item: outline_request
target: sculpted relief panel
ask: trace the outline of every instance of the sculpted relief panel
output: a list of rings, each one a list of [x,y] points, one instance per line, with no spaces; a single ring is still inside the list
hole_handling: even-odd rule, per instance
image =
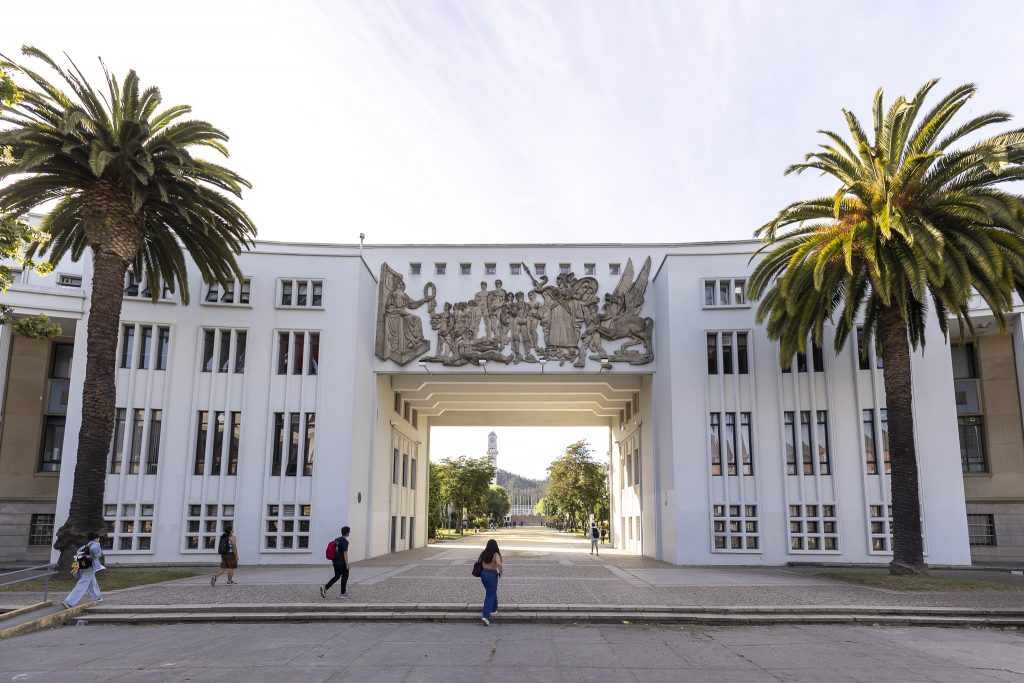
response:
[[[546,276],[535,277],[525,264],[521,265],[533,285],[529,291],[506,292],[500,279],[495,280],[492,288],[482,281],[478,292],[468,301],[445,302],[439,308],[436,285],[430,281],[424,286],[422,299],[413,299],[406,293],[404,278],[385,263],[381,268],[378,293],[376,357],[403,365],[415,359],[452,367],[477,364],[482,360],[504,363],[538,363],[542,360],[583,367],[587,358],[642,365],[653,361],[653,318],[640,316],[652,261],[648,257],[636,278],[630,258],[614,291],[599,299],[597,279],[590,277],[577,278],[572,272],[558,275],[553,285]],[[432,344],[424,337],[423,322],[416,310],[425,305],[435,338],[433,355],[425,355]],[[624,343],[610,353],[605,350],[604,341]]]

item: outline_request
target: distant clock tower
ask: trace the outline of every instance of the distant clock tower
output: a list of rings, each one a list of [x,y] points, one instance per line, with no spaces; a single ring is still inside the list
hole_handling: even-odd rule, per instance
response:
[[[497,443],[497,436],[495,432],[491,431],[488,436],[488,444],[487,455],[492,461],[496,468],[497,465],[496,461],[498,456]],[[496,474],[492,484],[496,484]]]

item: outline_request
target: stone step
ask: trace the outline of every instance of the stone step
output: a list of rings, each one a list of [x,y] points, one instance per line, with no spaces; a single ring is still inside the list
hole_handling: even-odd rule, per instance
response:
[[[928,615],[836,612],[830,614],[681,612],[568,611],[564,610],[510,612],[503,609],[495,618],[495,623],[607,623],[733,625],[810,624],[847,624],[904,626],[991,627],[1024,627],[1024,615],[1007,616]],[[478,612],[364,610],[316,611],[199,611],[116,613],[90,610],[76,620],[90,624],[129,624],[133,625],[183,623],[264,623],[353,622],[403,622],[412,621],[435,622],[473,622],[479,619]]]

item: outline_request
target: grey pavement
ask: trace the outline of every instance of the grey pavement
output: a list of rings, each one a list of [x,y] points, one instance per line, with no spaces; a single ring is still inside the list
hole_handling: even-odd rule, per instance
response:
[[[443,681],[447,682],[602,681],[655,683],[659,681],[956,681],[1024,681],[1024,634],[1015,631],[855,626],[685,627],[621,625],[501,625],[500,612],[490,628],[479,624],[390,623],[173,625],[146,627],[75,625],[0,642],[0,681],[169,681]]]
[[[1024,577],[994,572],[960,572],[970,578],[999,580],[1020,589],[1015,591],[908,593],[858,586],[827,579],[827,569],[807,567],[698,567],[678,566],[604,547],[599,557],[589,555],[589,540],[537,526],[477,535],[354,563],[349,590],[353,603],[378,604],[448,603],[464,605],[482,600],[481,582],[470,575],[471,565],[489,537],[498,540],[506,565],[499,587],[499,600],[505,604],[722,606],[789,605],[979,607],[1024,607]],[[316,588],[332,575],[328,561],[319,567],[241,566],[236,576],[239,585],[209,587],[209,570],[196,577],[104,594],[107,605],[286,604],[321,602]],[[31,602],[28,596],[0,592],[0,600],[8,604]],[[338,602],[338,592],[332,592],[328,600]]]

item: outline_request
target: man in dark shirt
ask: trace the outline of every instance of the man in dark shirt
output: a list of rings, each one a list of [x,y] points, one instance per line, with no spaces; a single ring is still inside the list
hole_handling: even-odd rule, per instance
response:
[[[349,545],[348,536],[350,532],[350,527],[345,526],[341,528],[341,536],[335,539],[334,543],[336,544],[333,561],[334,576],[328,583],[320,588],[320,594],[322,598],[326,598],[326,592],[340,579],[340,588],[341,598],[348,599],[349,597],[346,593],[347,584],[349,576],[349,572],[348,549]]]

